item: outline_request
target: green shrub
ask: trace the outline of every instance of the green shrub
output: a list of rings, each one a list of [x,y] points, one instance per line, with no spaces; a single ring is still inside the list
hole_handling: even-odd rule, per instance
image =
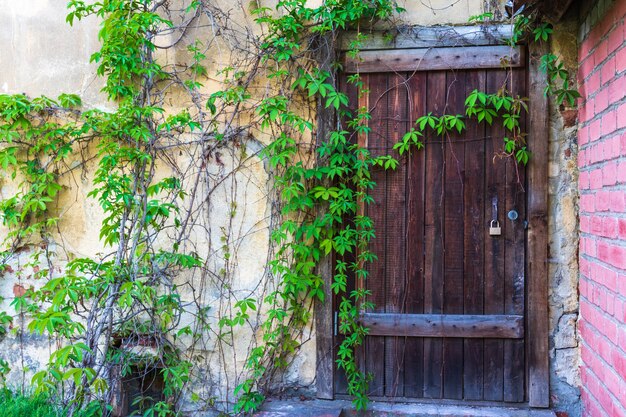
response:
[[[15,393],[8,389],[2,389],[0,392],[0,415],[3,417],[60,417],[61,414],[57,408],[50,403],[46,397],[42,396]]]

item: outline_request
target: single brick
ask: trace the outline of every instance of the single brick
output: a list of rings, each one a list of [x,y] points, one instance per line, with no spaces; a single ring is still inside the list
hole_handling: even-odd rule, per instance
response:
[[[622,22],[619,22],[612,30],[608,38],[608,52],[609,54],[621,47],[624,40],[624,26]]]
[[[618,238],[618,223],[616,218],[610,216],[608,217],[604,217],[602,223],[602,232],[603,236],[610,238]]]
[[[617,161],[611,161],[606,163],[602,169],[603,180],[602,181],[604,186],[611,185],[615,185],[617,181]]]
[[[604,85],[610,82],[614,78],[616,71],[616,59],[613,57],[607,60],[602,64],[601,71],[601,83]]]
[[[597,258],[603,261],[607,263],[610,256],[610,250],[609,246],[607,242],[603,240],[599,240],[597,243]]]
[[[585,79],[595,68],[595,64],[593,54],[579,64],[579,73],[581,74],[580,79]]]
[[[612,353],[611,363],[615,370],[622,378],[626,380],[626,352],[620,349],[614,349]]]
[[[626,270],[626,247],[611,245],[610,248],[610,254],[607,262],[614,266],[623,270]]]
[[[591,219],[591,232],[595,234],[601,234],[603,231],[603,218],[598,216],[593,216]],[[605,256],[608,256],[608,252],[607,255]]]
[[[601,119],[596,119],[596,120],[592,122],[589,128],[589,131],[590,141],[596,141],[600,139],[601,137]]]
[[[610,191],[600,190],[596,192],[596,196],[595,205],[596,211],[609,211],[610,207]]]
[[[585,238],[586,241],[585,246],[585,251],[588,255],[596,257],[595,256],[597,255],[596,246],[596,240],[594,239],[589,238]]]
[[[616,213],[621,213],[626,212],[626,193],[621,190],[617,191],[611,191],[609,199],[610,199],[609,208],[611,212]]]
[[[590,188],[593,189],[598,189],[602,187],[603,181],[603,177],[602,170],[600,169],[596,169],[590,172]]]
[[[602,141],[597,144],[597,145],[593,147],[592,156],[592,160],[594,163],[601,162],[609,158],[605,152],[606,142]]]
[[[616,103],[626,96],[626,76],[619,76],[610,84],[609,89],[609,95],[608,99],[610,103]]]
[[[607,86],[597,92],[594,98],[594,108],[595,114],[599,114],[607,108],[609,104],[609,87]]]
[[[594,95],[600,88],[600,71],[596,71],[591,74],[588,77],[585,82],[585,90],[587,97]]]
[[[605,149],[606,155],[610,156],[611,160],[617,158],[621,156],[621,138],[619,135],[615,135],[606,141],[605,145]]]
[[[606,136],[610,134],[616,130],[617,122],[617,116],[615,110],[611,110],[603,115],[601,121],[602,121],[601,126],[602,136]]]
[[[579,190],[585,190],[589,189],[590,184],[589,181],[589,172],[587,171],[583,171],[579,173],[578,183],[579,187]]]

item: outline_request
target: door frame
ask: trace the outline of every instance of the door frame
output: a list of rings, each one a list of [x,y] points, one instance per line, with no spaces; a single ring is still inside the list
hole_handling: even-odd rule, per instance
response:
[[[527,217],[528,223],[526,269],[527,273],[526,343],[527,370],[526,391],[528,395],[528,406],[546,409],[550,404],[549,382],[548,261],[548,146],[549,134],[548,101],[543,94],[548,77],[539,67],[541,56],[548,52],[548,45],[532,43],[528,47],[528,56],[520,55],[520,59],[527,59],[529,110],[528,117],[528,143],[532,153],[527,169],[528,186],[527,195]],[[437,27],[417,27],[397,35],[391,42],[387,33],[373,33],[361,47],[361,51],[374,50],[390,53],[397,49],[428,50],[441,47],[444,53],[450,52],[450,47],[457,47],[459,54],[478,46],[502,46],[513,31],[511,25],[490,25],[485,26]],[[325,302],[315,302],[316,343],[316,385],[317,397],[321,399],[334,399],[335,376],[334,337],[335,319],[333,309],[331,285],[333,273],[332,257],[328,256],[319,262],[317,270],[324,282]],[[336,54],[347,50],[354,34],[346,33],[334,47],[329,40],[321,42],[322,49],[319,60],[319,67],[330,72]],[[325,138],[335,126],[336,114],[319,103],[318,108],[318,142]]]

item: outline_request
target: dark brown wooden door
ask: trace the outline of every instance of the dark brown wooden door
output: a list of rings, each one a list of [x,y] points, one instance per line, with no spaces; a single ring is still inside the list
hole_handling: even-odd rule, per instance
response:
[[[379,260],[370,265],[366,286],[370,291],[374,309],[363,313],[363,323],[371,329],[359,358],[362,368],[372,375],[370,397],[400,397],[509,402],[526,402],[525,301],[525,223],[526,215],[525,170],[510,159],[500,157],[506,132],[497,119],[492,126],[466,120],[467,131],[442,137],[430,133],[424,138],[425,148],[400,158],[392,149],[417,118],[430,112],[434,114],[464,114],[464,100],[473,89],[496,92],[503,87],[522,97],[526,96],[526,74],[524,68],[444,71],[424,71],[412,73],[372,73],[361,76],[370,93],[359,101],[371,110],[370,135],[359,140],[375,155],[393,154],[401,163],[395,171],[375,170],[373,176],[378,186],[372,191],[374,202],[365,210],[375,223],[377,237],[370,243]],[[338,373],[335,379],[336,393],[345,393],[345,379]],[[490,236],[490,220],[499,220],[501,236]],[[353,101],[357,99],[353,87],[346,85],[345,89]],[[518,215],[514,221],[507,217],[513,209]]]

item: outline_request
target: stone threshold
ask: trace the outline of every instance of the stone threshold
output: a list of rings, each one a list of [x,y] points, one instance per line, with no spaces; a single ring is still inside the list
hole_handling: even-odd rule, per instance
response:
[[[268,400],[259,412],[254,417],[436,417],[556,417],[555,412],[545,409],[519,408],[500,406],[485,406],[420,403],[397,403],[371,402],[366,412],[356,412],[350,402],[343,400],[328,401],[322,400],[306,400],[302,401],[296,399],[292,400]]]

